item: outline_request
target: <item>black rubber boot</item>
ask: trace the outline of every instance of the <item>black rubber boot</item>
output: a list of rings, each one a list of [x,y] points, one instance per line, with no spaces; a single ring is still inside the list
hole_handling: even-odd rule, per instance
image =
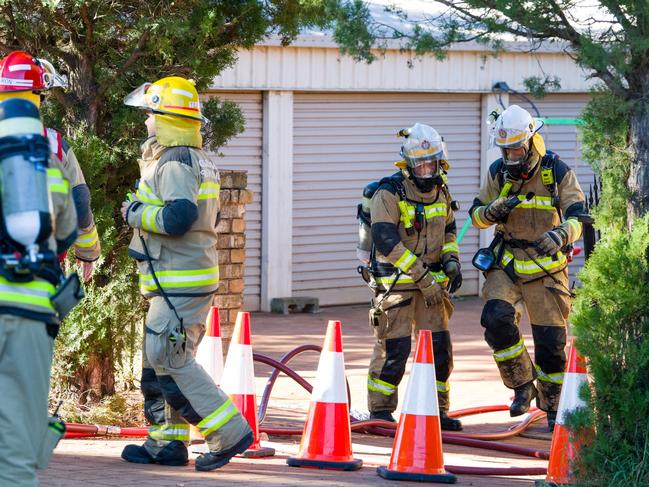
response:
[[[251,430],[246,435],[233,446],[219,452],[211,452],[198,456],[195,462],[195,469],[198,471],[210,471],[225,466],[235,455],[245,452],[252,444],[254,439]]]
[[[463,428],[461,421],[457,419],[449,417],[446,412],[441,411],[440,414],[440,424],[442,430],[451,431],[461,431]]]
[[[548,430],[553,433],[556,422],[557,415],[557,411],[549,411],[547,412],[547,416]]]
[[[178,440],[174,440],[164,447],[155,457],[151,456],[144,446],[131,444],[126,446],[123,450],[121,456],[125,460],[132,463],[145,464],[157,463],[166,466],[183,466],[188,464],[188,453],[187,448],[183,442]]]
[[[510,416],[512,417],[519,416],[527,412],[529,409],[531,401],[537,396],[537,391],[532,382],[529,382],[514,389],[515,393],[514,399],[510,407]]]
[[[391,422],[393,423],[397,421],[395,419],[389,411],[378,411],[376,412],[370,412],[370,420],[381,420]]]

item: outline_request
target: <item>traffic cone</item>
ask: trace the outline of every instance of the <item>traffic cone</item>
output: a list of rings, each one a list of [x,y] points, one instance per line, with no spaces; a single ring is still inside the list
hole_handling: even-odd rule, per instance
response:
[[[411,371],[405,397],[393,445],[392,453],[388,467],[377,467],[377,474],[386,479],[420,481],[453,484],[457,479],[455,475],[446,472],[444,466],[438,402],[435,385],[436,379],[432,342],[432,334],[430,330],[420,330],[418,337],[414,361]]]
[[[329,321],[321,355],[316,374],[316,378],[311,397],[311,402],[297,457],[287,458],[287,465],[297,467],[312,467],[339,470],[356,470],[361,468],[362,460],[353,458],[351,438],[348,397],[346,386],[341,325],[341,321]]]
[[[205,370],[217,386],[220,385],[223,369],[223,362],[222,343],[220,327],[220,316],[218,307],[212,306],[207,318],[206,329],[205,335],[198,348],[196,355],[196,360]]]
[[[273,456],[276,451],[272,448],[262,447],[260,443],[254,379],[253,353],[251,343],[250,316],[248,312],[238,312],[235,326],[229,347],[222,379],[222,390],[228,394],[235,405],[248,422],[253,432],[254,441],[250,448],[240,455],[243,457],[250,458]]]
[[[587,407],[585,403],[579,396],[579,392],[583,384],[587,382],[587,373],[584,359],[578,352],[574,344],[574,338],[571,337],[567,366],[562,388],[555,427],[553,432],[547,476],[545,480],[536,481],[535,486],[542,487],[560,485],[572,485],[575,479],[571,468],[574,461],[578,458],[581,447],[588,443],[593,433],[592,429],[583,429],[576,431],[571,430],[565,426],[567,415],[579,408]]]

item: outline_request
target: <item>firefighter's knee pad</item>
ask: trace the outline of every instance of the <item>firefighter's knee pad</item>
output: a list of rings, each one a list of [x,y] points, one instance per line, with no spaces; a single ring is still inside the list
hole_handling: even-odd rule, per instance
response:
[[[532,325],[532,331],[535,347],[535,364],[539,367],[546,373],[558,373],[565,371],[566,357],[565,351],[566,341],[566,328],[559,326]]]
[[[493,350],[501,350],[512,346],[520,340],[521,336],[515,320],[516,311],[513,305],[503,300],[494,299],[486,301],[481,317],[481,324],[485,330],[484,335],[486,341]]]
[[[444,382],[447,381],[453,368],[453,360],[451,339],[449,331],[433,332],[432,334],[433,342],[433,348],[435,360],[435,365],[437,380]]]
[[[411,337],[409,336],[385,340],[385,345],[386,359],[379,378],[391,384],[398,385],[403,377],[411,349]]]

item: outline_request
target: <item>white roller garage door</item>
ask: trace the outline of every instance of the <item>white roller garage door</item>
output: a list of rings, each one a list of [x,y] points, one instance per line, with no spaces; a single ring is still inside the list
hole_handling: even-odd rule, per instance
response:
[[[589,187],[593,186],[593,170],[582,158],[581,145],[577,127],[573,125],[547,125],[542,131],[548,149],[558,154],[564,162],[574,169],[584,193],[588,195]],[[534,102],[542,117],[563,118],[578,118],[591,97],[587,94],[551,94]],[[576,279],[576,274],[584,266],[584,256],[583,252],[575,257],[569,268],[571,283]],[[529,110],[534,117],[536,114],[527,103],[519,104]],[[510,104],[519,103],[515,97],[510,97]],[[583,249],[583,241],[581,240],[575,244]]]
[[[248,189],[254,193],[253,203],[246,205],[246,249],[244,306],[247,311],[258,311],[260,307],[261,264],[261,242],[262,160],[262,100],[261,93],[244,93],[212,92],[222,100],[230,100],[239,104],[245,118],[245,131],[228,142],[221,150],[224,157],[217,158],[217,163],[220,168],[234,170],[246,170],[248,174]]]
[[[395,172],[393,162],[399,159],[400,140],[395,135],[398,129],[420,122],[432,125],[443,135],[448,143],[451,163],[450,184],[452,192],[462,207],[457,216],[458,230],[465,221],[470,203],[479,190],[480,144],[480,94],[308,94],[294,94],[294,147],[292,283],[293,296],[318,296],[322,305],[366,302],[370,294],[356,270],[358,263],[355,256],[357,237],[356,205],[360,202],[363,187],[368,183]],[[462,293],[476,295],[478,290],[478,275],[469,262],[478,245],[477,230],[470,229],[461,245],[463,267],[466,271]]]

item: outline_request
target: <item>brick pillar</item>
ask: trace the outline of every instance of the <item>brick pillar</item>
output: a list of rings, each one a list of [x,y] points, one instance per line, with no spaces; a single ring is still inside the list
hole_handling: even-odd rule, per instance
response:
[[[252,201],[253,193],[247,190],[247,171],[221,171],[220,212],[221,219],[217,227],[220,282],[217,294],[214,300],[214,305],[220,308],[221,328],[224,344],[224,352],[226,354],[238,311],[243,311],[244,274],[245,254],[245,205]]]

